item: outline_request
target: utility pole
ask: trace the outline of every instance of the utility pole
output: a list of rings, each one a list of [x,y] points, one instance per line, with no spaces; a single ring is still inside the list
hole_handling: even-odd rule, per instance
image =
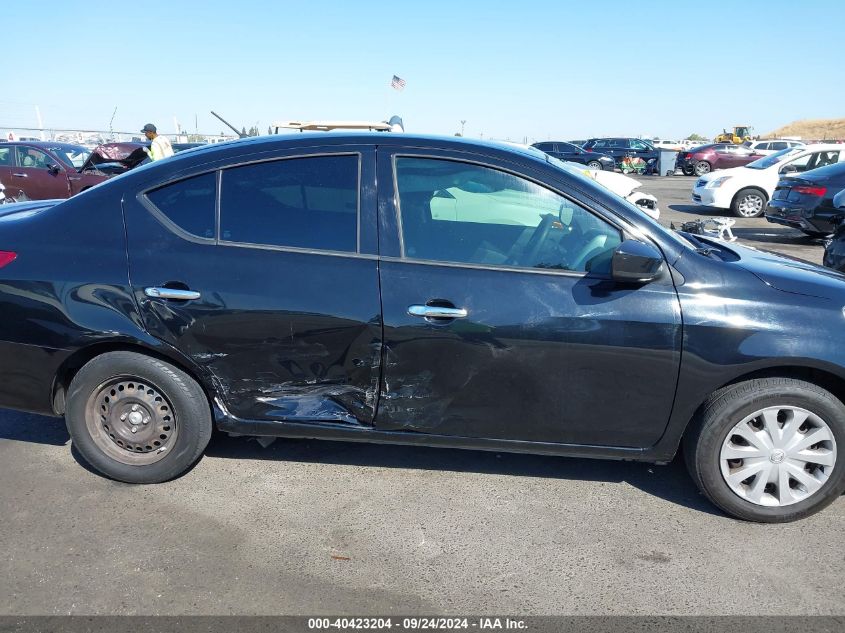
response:
[[[466,121],[467,120],[462,120],[460,121],[461,125],[461,135],[463,138],[464,134],[464,128]]]

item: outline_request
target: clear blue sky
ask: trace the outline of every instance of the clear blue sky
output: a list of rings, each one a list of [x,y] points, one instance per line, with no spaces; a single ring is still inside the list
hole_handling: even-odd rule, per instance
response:
[[[212,108],[239,127],[257,124],[263,134],[274,119],[381,119],[400,113],[409,132],[453,134],[466,119],[466,136],[538,140],[619,134],[679,137],[695,132],[709,136],[729,125],[748,123],[760,134],[797,119],[845,117],[845,66],[843,60],[845,0],[630,1],[607,0],[551,1],[346,1],[275,2],[255,0],[190,2],[177,0],[46,2],[3,2],[2,17],[6,55],[0,75],[6,88],[0,96],[0,127],[35,125],[34,104],[40,105],[45,126],[106,129],[117,105],[114,129],[134,131],[150,120],[165,132],[174,131],[174,116],[191,131],[196,113],[200,132],[217,133],[224,128],[208,113]],[[388,86],[393,73],[408,81],[401,94]]]

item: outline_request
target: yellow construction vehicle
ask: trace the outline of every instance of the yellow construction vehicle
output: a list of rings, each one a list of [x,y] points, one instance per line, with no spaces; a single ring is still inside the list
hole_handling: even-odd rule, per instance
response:
[[[719,143],[730,143],[739,144],[752,139],[751,133],[752,127],[750,126],[734,126],[733,131],[729,132],[723,129],[723,132],[715,137],[714,142]]]

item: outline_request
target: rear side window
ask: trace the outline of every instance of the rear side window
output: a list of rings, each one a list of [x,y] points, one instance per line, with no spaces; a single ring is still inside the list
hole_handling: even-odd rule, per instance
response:
[[[223,171],[221,190],[221,240],[241,243],[347,252],[357,252],[358,219],[358,155],[343,155],[285,159],[231,168]]]
[[[0,166],[7,166],[12,164],[12,153],[10,147],[0,147]]]
[[[147,193],[147,197],[162,214],[181,229],[195,236],[214,239],[215,235],[216,173],[213,172],[189,178],[163,186]]]

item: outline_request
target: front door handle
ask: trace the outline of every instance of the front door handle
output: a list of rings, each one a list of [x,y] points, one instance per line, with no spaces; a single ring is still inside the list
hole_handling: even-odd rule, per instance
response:
[[[149,287],[145,289],[145,295],[151,298],[181,300],[195,300],[201,298],[201,293],[196,291],[162,287]]]
[[[28,178],[28,174],[24,173],[12,173],[11,175],[16,177],[27,178]]]
[[[410,305],[407,311],[409,315],[424,318],[443,318],[447,319],[464,318],[468,316],[468,310],[461,308],[453,308],[437,306],[419,305]]]

